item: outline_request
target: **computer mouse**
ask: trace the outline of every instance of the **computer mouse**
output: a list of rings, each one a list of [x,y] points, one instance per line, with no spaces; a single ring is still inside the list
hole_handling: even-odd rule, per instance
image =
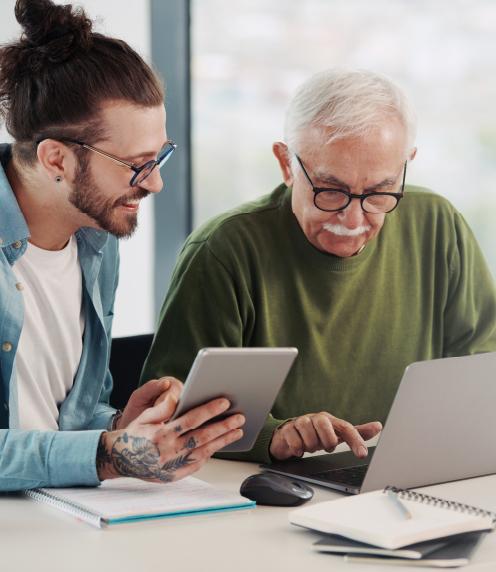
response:
[[[240,490],[241,495],[255,501],[261,505],[284,506],[297,506],[311,499],[314,495],[312,488],[292,478],[267,472],[264,472],[247,477],[241,485]]]

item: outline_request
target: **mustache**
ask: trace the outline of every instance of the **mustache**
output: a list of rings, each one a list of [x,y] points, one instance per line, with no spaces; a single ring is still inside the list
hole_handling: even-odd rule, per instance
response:
[[[138,188],[138,190],[137,191],[132,193],[133,194],[126,195],[117,200],[114,204],[114,206],[118,206],[123,205],[129,202],[130,201],[136,200],[140,200],[147,197],[150,193],[150,192],[142,188]]]
[[[331,232],[336,235],[341,236],[358,236],[370,230],[369,226],[362,225],[353,229],[350,229],[342,225],[338,224],[327,223],[322,226],[327,231]]]

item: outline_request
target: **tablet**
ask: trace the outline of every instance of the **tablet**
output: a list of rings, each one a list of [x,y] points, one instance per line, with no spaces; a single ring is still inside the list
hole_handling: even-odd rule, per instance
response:
[[[247,451],[251,449],[271,409],[279,391],[289,372],[298,352],[297,348],[204,348],[199,351],[186,380],[173,420],[191,409],[219,397],[225,397],[231,402],[231,406],[221,417],[225,417],[238,412],[245,416],[246,421],[243,427],[244,435],[240,440],[223,448],[221,452],[238,452]]]

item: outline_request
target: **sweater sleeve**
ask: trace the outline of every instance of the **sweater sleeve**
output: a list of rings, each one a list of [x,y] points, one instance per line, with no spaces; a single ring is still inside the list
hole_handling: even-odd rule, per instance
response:
[[[194,243],[185,246],[180,256],[173,275],[170,287],[162,308],[154,341],[141,376],[141,384],[150,379],[168,375],[184,380],[199,350],[205,347],[241,347],[247,345],[255,321],[254,310],[247,281],[241,272],[235,275],[232,269],[238,267],[236,263],[231,264],[224,261],[210,249],[207,243]],[[226,458],[256,461],[270,461],[268,450],[273,431],[284,422],[269,416],[251,452],[219,455]]]
[[[150,379],[170,374],[184,381],[199,350],[204,347],[242,347],[243,343],[245,322],[250,319],[249,297],[241,284],[237,284],[224,264],[212,253],[206,243],[187,245],[181,254],[173,274],[169,290],[160,313],[157,329],[151,350],[145,363],[141,378],[141,385]]]
[[[253,447],[250,451],[233,453],[220,453],[216,454],[216,457],[227,459],[247,461],[262,463],[270,463],[272,459],[269,452],[270,445],[274,431],[280,426],[284,424],[287,420],[276,419],[271,415],[269,415],[262,428]]]
[[[454,222],[455,226],[456,244],[450,265],[450,290],[444,314],[444,353],[445,357],[467,355],[492,351],[496,351],[496,292],[494,280],[476,240],[468,225],[460,214],[456,212]]]

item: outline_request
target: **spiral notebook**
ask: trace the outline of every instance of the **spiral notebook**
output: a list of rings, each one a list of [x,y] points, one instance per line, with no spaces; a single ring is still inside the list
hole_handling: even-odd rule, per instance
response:
[[[154,519],[210,512],[250,508],[255,506],[254,502],[237,494],[224,491],[194,477],[188,477],[179,481],[171,483],[153,483],[131,478],[121,478],[105,481],[98,487],[50,488],[43,488],[24,491],[26,496],[39,502],[45,503],[71,514],[77,518],[98,527],[146,519]]]
[[[492,530],[496,522],[496,514],[480,508],[432,496],[414,491],[394,489],[396,501],[386,492],[393,487],[387,487],[382,491],[376,491],[355,496],[315,504],[292,511],[289,515],[290,523],[326,533],[338,535],[361,542],[388,549],[395,549],[416,543],[471,531]]]

